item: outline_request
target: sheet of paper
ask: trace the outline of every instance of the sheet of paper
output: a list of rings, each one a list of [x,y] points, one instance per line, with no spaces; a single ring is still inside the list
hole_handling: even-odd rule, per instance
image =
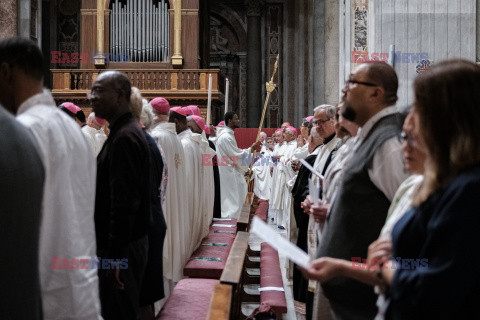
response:
[[[307,162],[303,159],[299,159],[299,160],[302,164],[303,165],[308,169],[314,174],[317,176],[323,181],[324,177],[318,172]]]
[[[312,177],[310,178],[309,179],[309,193],[312,199],[314,205],[318,205],[319,203],[320,188],[319,185],[318,180]],[[317,183],[315,183],[315,180],[317,180]]]
[[[308,270],[310,260],[309,256],[305,252],[289,241],[284,238],[259,218],[254,216],[251,227],[250,232],[254,233],[270,245],[275,249],[281,254],[285,256],[296,264]]]

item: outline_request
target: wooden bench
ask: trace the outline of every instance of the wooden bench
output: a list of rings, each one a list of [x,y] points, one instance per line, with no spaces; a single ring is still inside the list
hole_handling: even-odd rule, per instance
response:
[[[164,306],[155,320],[182,319],[186,320],[193,319],[197,320],[208,319],[224,319],[215,317],[216,313],[224,314],[228,308],[229,317],[225,319],[238,319],[241,305],[239,293],[242,288],[242,283],[246,253],[248,246],[249,233],[245,232],[238,232],[233,243],[220,279],[190,278],[181,280],[175,287],[171,295],[167,300]],[[221,307],[227,300],[231,306],[226,309]],[[219,287],[219,283],[230,287],[230,291],[224,287]]]
[[[242,210],[239,218],[237,222],[237,229],[240,231],[248,231],[248,229],[250,221],[250,215],[252,207],[250,204],[246,203],[245,203],[242,208]]]
[[[243,290],[244,267],[247,254],[249,235],[247,232],[238,232],[231,250],[223,273],[220,279],[221,283],[230,285],[232,288],[232,298],[231,319],[238,319],[241,314],[241,294]]]
[[[237,219],[215,219],[211,225],[209,234],[203,239],[200,245],[193,253],[185,265],[183,271],[184,276],[199,278],[206,278],[219,279],[225,267],[227,259],[237,232]]]
[[[207,319],[212,320],[226,320],[230,319],[231,306],[232,294],[232,286],[224,284],[217,284],[215,287],[214,292]]]

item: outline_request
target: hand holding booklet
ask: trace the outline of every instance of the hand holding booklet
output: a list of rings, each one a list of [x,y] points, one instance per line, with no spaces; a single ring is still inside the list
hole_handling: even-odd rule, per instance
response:
[[[299,266],[303,268],[308,269],[309,267],[310,259],[308,255],[301,249],[284,238],[259,218],[254,216],[251,227],[250,232],[254,233],[270,245],[275,249],[281,254],[285,256]]]

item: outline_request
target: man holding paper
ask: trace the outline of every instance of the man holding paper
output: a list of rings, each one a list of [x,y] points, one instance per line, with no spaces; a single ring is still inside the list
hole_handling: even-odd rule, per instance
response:
[[[366,258],[369,245],[377,238],[385,221],[390,204],[398,187],[407,178],[403,168],[399,136],[401,121],[395,105],[397,99],[398,79],[393,67],[382,63],[370,63],[361,65],[352,73],[342,91],[344,104],[342,114],[345,118],[358,124],[362,129],[353,148],[353,153],[347,165],[343,170],[342,180],[327,217],[316,257],[330,257],[350,260],[354,257]],[[321,284],[323,291],[329,300],[335,317],[339,319],[374,319],[376,312],[376,296],[372,288],[355,280],[339,277]]]

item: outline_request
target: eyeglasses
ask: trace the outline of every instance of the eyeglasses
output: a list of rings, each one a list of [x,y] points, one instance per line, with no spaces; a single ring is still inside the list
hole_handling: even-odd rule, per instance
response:
[[[417,143],[415,139],[410,135],[402,131],[400,137],[400,138],[402,142],[406,142],[409,147],[417,147]]]
[[[313,126],[321,126],[328,122],[329,121],[333,120],[332,119],[328,119],[326,120],[313,120],[312,122]]]
[[[366,82],[358,81],[349,79],[347,81],[346,79],[345,86],[349,88],[349,89],[351,88],[353,84],[357,84],[362,85],[374,87],[379,85],[377,85],[369,82]]]

